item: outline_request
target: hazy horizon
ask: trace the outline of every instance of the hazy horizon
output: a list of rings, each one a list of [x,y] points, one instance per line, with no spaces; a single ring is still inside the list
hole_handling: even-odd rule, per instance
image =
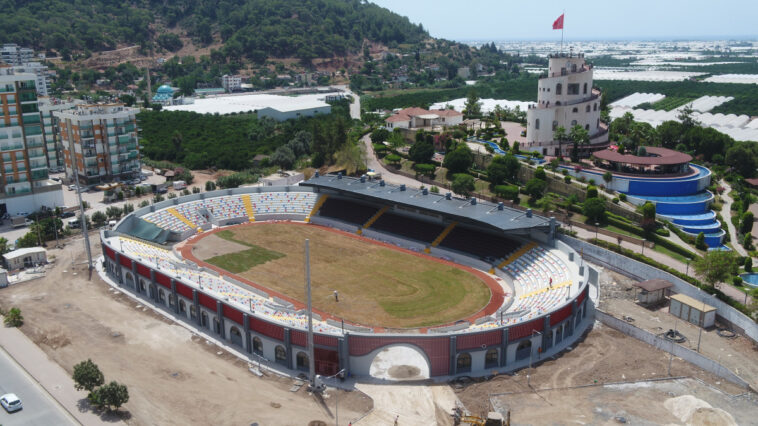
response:
[[[542,2],[520,3],[491,0],[475,0],[475,7],[466,8],[464,4],[447,0],[370,0],[376,4],[406,17],[415,23],[420,23],[434,37],[463,41],[560,41],[561,30],[552,30],[552,22],[565,11],[564,39],[570,41],[665,41],[758,40],[758,27],[753,20],[758,14],[758,2],[727,0],[719,2],[696,0],[685,2],[681,0],[658,1],[643,0],[627,3],[619,3],[595,0],[586,0],[577,5],[553,0],[546,0]]]

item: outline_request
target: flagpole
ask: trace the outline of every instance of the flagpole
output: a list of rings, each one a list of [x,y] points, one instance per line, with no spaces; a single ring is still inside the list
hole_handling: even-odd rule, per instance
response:
[[[561,38],[561,55],[563,52],[563,46],[564,36],[565,18],[565,10],[564,8],[562,15],[563,23],[562,21],[561,29],[562,33]]]

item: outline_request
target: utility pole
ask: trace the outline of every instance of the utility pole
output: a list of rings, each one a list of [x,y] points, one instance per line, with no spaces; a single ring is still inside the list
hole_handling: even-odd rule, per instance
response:
[[[312,389],[315,389],[315,365],[314,352],[313,321],[312,302],[311,291],[310,264],[309,243],[309,239],[305,239],[305,274],[307,297],[308,325],[308,342],[309,376],[310,384]]]
[[[74,176],[79,205],[80,211],[80,218],[84,240],[88,261],[88,269],[91,273],[93,266],[92,257],[85,214],[84,211],[84,205],[81,193],[81,189],[78,176],[78,165],[74,153],[76,152],[73,145],[73,138],[69,127],[69,147],[71,154],[71,166]]]

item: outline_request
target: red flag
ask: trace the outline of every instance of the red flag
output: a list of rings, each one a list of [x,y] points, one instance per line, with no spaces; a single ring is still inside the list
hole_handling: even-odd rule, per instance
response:
[[[553,29],[555,30],[559,29],[563,29],[564,19],[564,14],[561,15],[555,20],[553,24]]]

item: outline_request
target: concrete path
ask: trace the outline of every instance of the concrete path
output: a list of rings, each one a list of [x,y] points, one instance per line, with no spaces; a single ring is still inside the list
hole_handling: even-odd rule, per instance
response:
[[[373,399],[374,405],[373,410],[366,416],[353,424],[370,426],[399,425],[430,426],[452,424],[452,418],[450,414],[456,405],[457,396],[448,385],[435,385],[431,386],[419,385],[404,385],[400,384],[382,385],[359,383],[355,387]]]
[[[367,163],[368,168],[372,169],[381,174],[382,178],[388,183],[398,185],[404,184],[410,188],[417,188],[424,184],[420,181],[393,173],[386,169],[382,163],[377,158],[374,152],[372,143],[370,139],[370,135],[366,135],[360,140],[364,143],[366,151]]]
[[[747,251],[743,248],[738,239],[736,230],[730,219],[731,217],[731,207],[733,203],[733,199],[728,195],[732,188],[725,180],[719,183],[725,188],[722,196],[723,203],[722,216],[726,222],[732,245],[739,255],[744,256],[748,256]]]
[[[110,419],[105,421],[99,416],[91,411],[86,401],[86,391],[75,391],[73,380],[65,370],[52,360],[24,334],[16,328],[0,327],[0,346],[38,383],[78,422],[83,425],[122,424],[122,422]],[[86,405],[80,407],[82,403]]]

